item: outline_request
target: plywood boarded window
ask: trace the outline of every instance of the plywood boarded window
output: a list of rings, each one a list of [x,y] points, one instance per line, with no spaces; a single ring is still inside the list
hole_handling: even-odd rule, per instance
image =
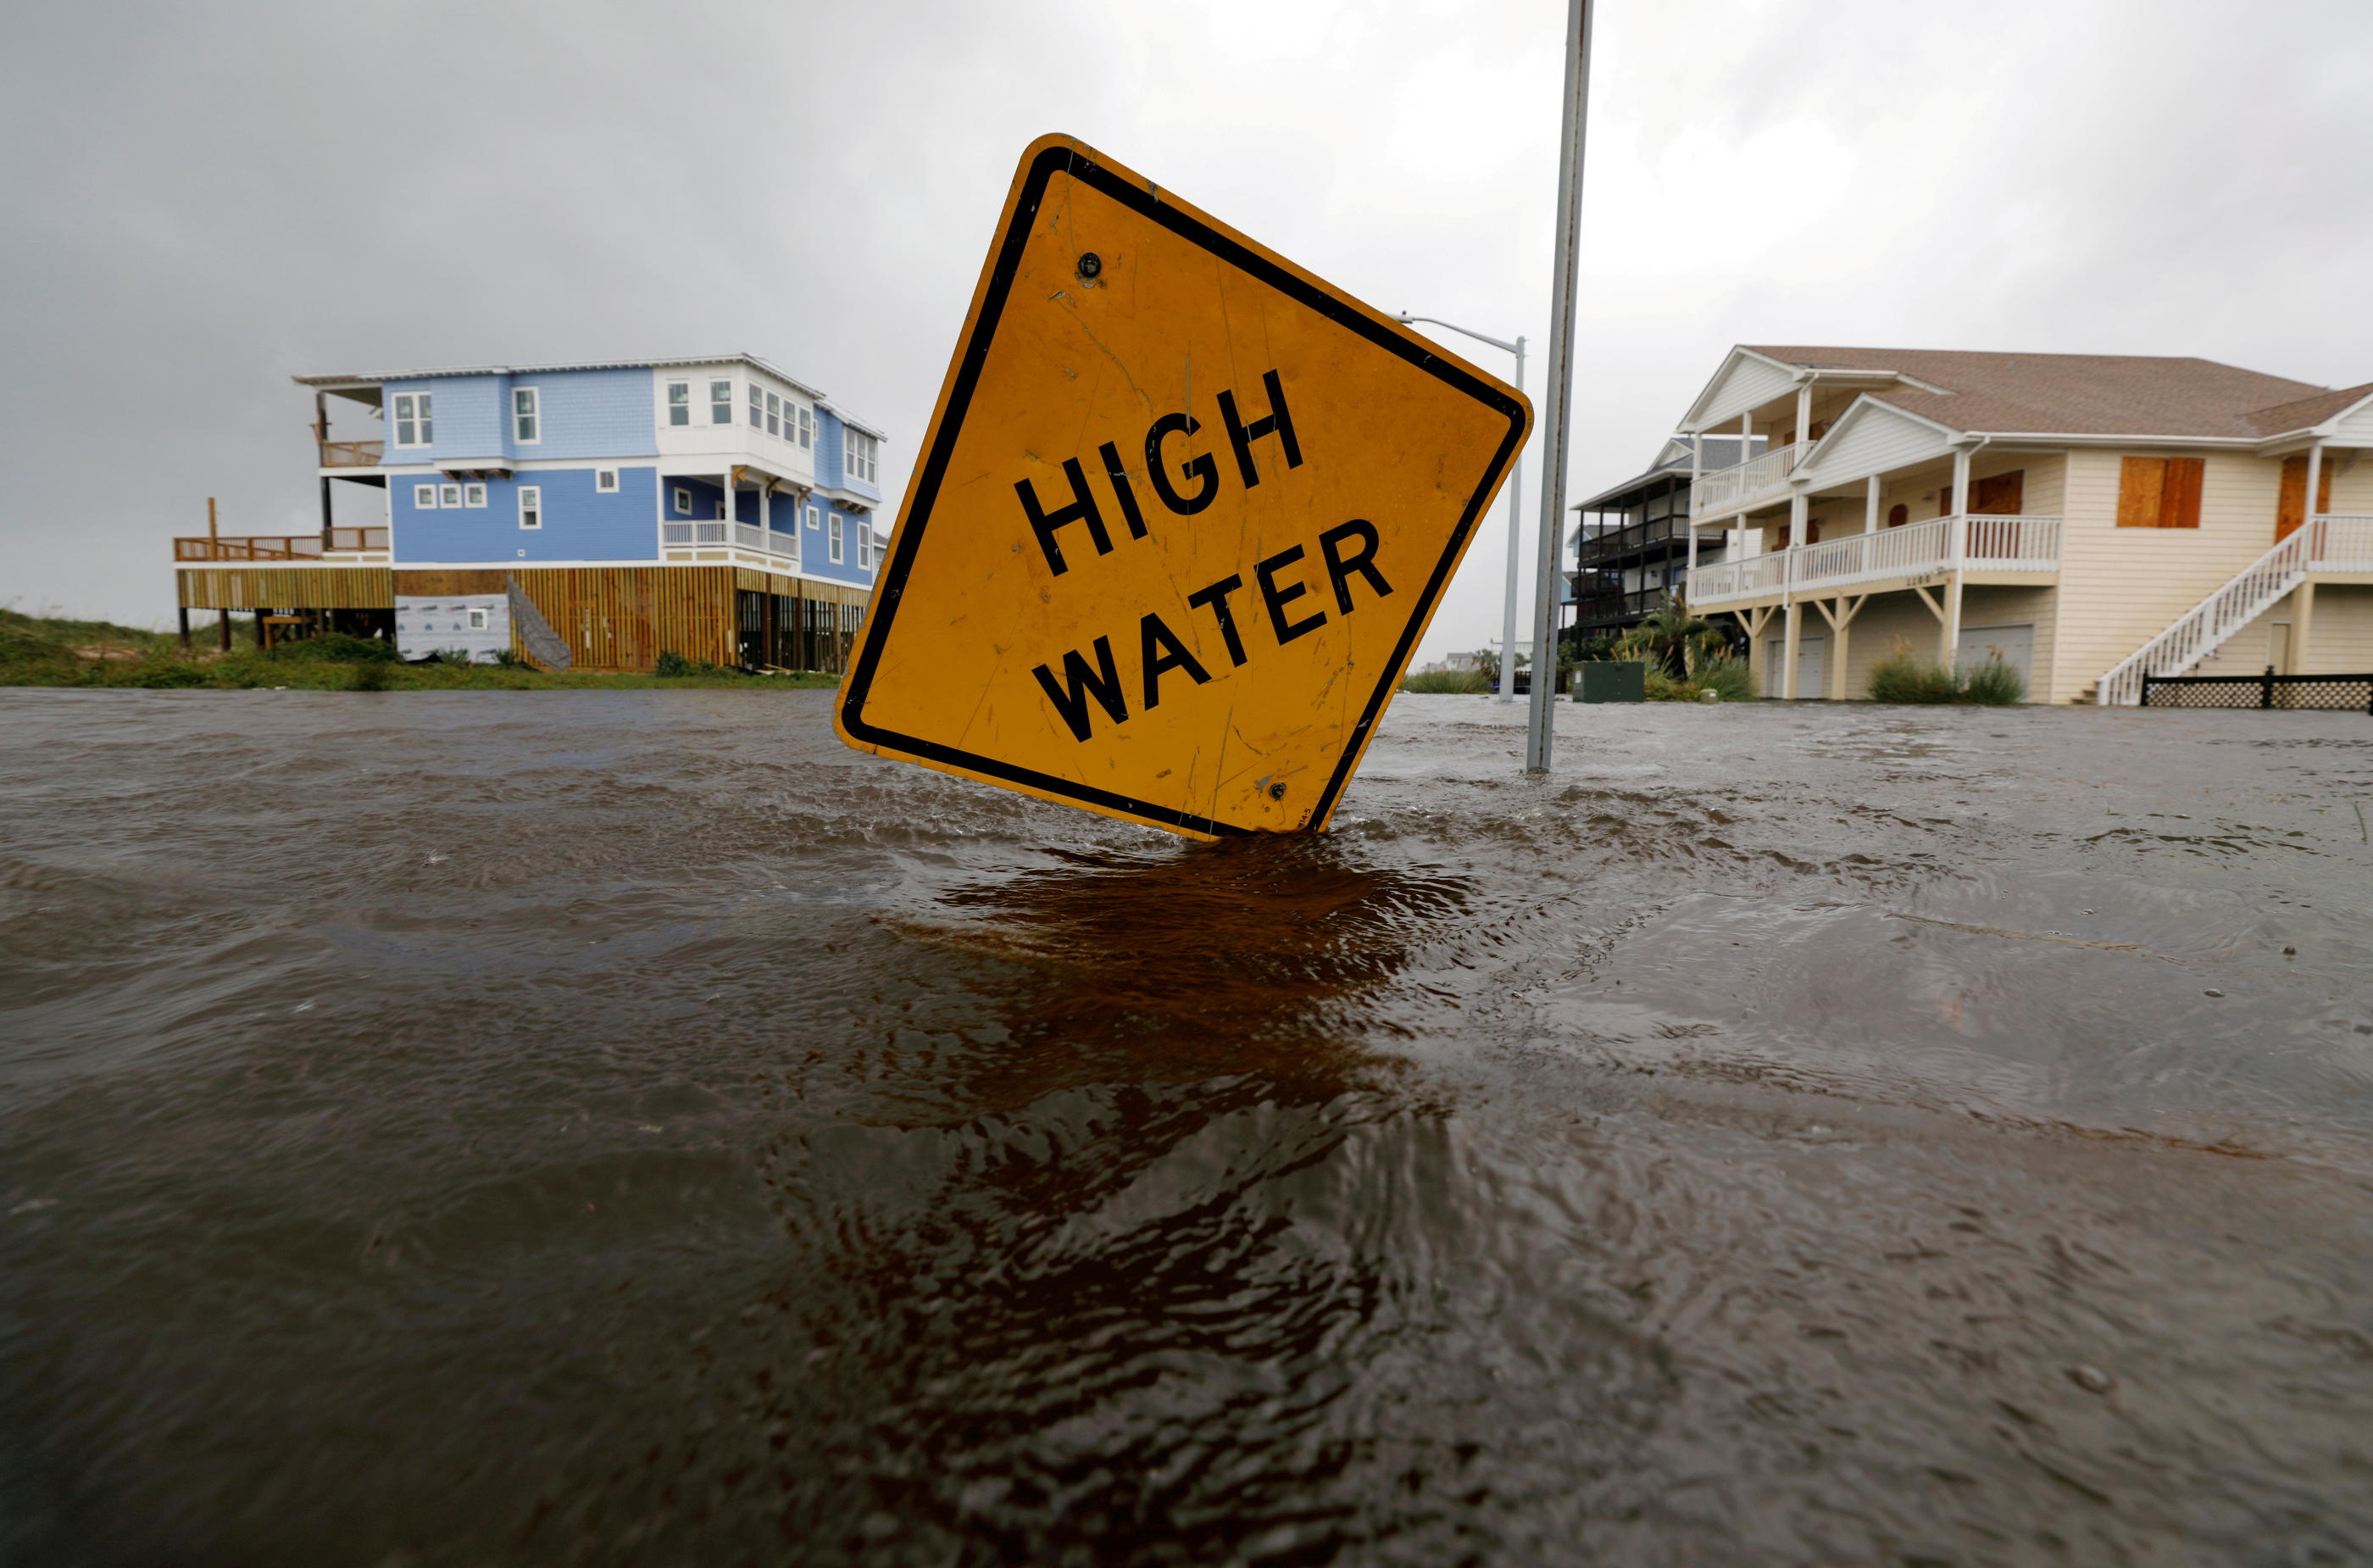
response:
[[[2204,458],[2126,458],[2122,462],[2117,523],[2119,527],[2199,528]]]
[[[1909,509],[1907,505],[1899,503],[1891,507],[1888,513],[1887,526],[1892,528],[1904,526],[1909,521]]]
[[[2023,507],[2023,469],[1974,480],[1970,489],[1970,512],[1979,515],[2016,516],[2020,514]]]
[[[2278,541],[2297,529],[2306,520],[2307,472],[2310,462],[2308,454],[2300,453],[2285,458],[2281,474],[2275,536]],[[2329,511],[2333,467],[2328,462],[2320,466],[2315,511],[2321,514]]]

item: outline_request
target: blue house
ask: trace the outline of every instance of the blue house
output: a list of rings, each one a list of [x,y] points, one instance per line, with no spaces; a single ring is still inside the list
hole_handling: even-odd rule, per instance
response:
[[[881,432],[832,404],[824,393],[751,355],[673,359],[476,367],[296,378],[314,392],[322,526],[320,538],[181,540],[181,598],[186,609],[277,609],[281,624],[372,627],[394,636],[408,657],[461,648],[488,658],[506,647],[538,662],[588,669],[649,669],[661,652],[754,667],[836,669],[865,605],[887,537],[879,524]],[[377,488],[382,521],[374,528],[333,525],[333,483]],[[368,439],[347,436],[354,421],[368,422]]]

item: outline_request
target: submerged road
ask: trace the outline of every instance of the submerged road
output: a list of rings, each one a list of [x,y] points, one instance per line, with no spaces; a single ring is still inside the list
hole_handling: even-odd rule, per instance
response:
[[[1401,697],[1327,838],[1201,847],[848,752],[820,693],[387,694],[0,691],[0,1562],[49,1564],[976,1563],[2355,1563],[2373,1559],[2373,730],[2364,715],[1672,705],[1561,708],[1558,775],[1521,778],[1522,713],[1471,697]]]

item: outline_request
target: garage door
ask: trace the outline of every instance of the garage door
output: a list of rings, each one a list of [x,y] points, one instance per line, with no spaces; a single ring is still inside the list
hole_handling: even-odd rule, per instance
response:
[[[1820,698],[1827,696],[1825,639],[1806,637],[1799,638],[1796,691],[1798,698]],[[1759,683],[1765,696],[1781,696],[1785,656],[1785,639],[1775,638],[1765,641],[1765,665]]]
[[[2033,624],[1963,627],[1957,649],[1957,666],[1966,670],[1997,655],[2021,673],[2032,689],[2032,662]]]

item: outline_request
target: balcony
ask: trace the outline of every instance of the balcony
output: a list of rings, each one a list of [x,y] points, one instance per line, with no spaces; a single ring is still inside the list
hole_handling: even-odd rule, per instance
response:
[[[1704,609],[1738,600],[1824,593],[1863,583],[1876,583],[1954,570],[2050,574],[2059,570],[2061,518],[1982,515],[1940,519],[1915,525],[1861,533],[1700,568],[1690,582],[1691,607]]]
[[[2354,573],[2373,572],[2373,515],[2320,514],[2311,520],[2312,535],[2309,548],[2308,570]]]
[[[1586,569],[1596,565],[1646,550],[1657,544],[1675,542],[1685,544],[1689,527],[1683,518],[1674,517],[1649,521],[1595,535],[1584,535],[1577,540],[1577,566]]]
[[[326,468],[377,467],[383,463],[384,440],[333,441],[319,440],[320,466]]]
[[[786,557],[796,557],[798,552],[797,535],[794,532],[770,530],[754,525],[721,521],[670,521],[661,524],[663,545],[677,547],[698,545],[736,545],[742,548]]]
[[[1815,443],[1801,441],[1767,452],[1742,464],[1697,476],[1691,490],[1693,515],[1699,517],[1743,509],[1769,497],[1785,494],[1788,477]]]
[[[241,563],[322,561],[332,564],[380,563],[388,560],[389,529],[382,527],[330,529],[326,544],[322,533],[283,536],[186,536],[174,539],[174,557],[177,562],[238,562]]]
[[[1575,611],[1573,628],[1587,634],[1591,629],[1632,624],[1655,611],[1669,598],[1686,595],[1687,583],[1677,582],[1670,588],[1659,587],[1611,593],[1592,593],[1571,600]]]

